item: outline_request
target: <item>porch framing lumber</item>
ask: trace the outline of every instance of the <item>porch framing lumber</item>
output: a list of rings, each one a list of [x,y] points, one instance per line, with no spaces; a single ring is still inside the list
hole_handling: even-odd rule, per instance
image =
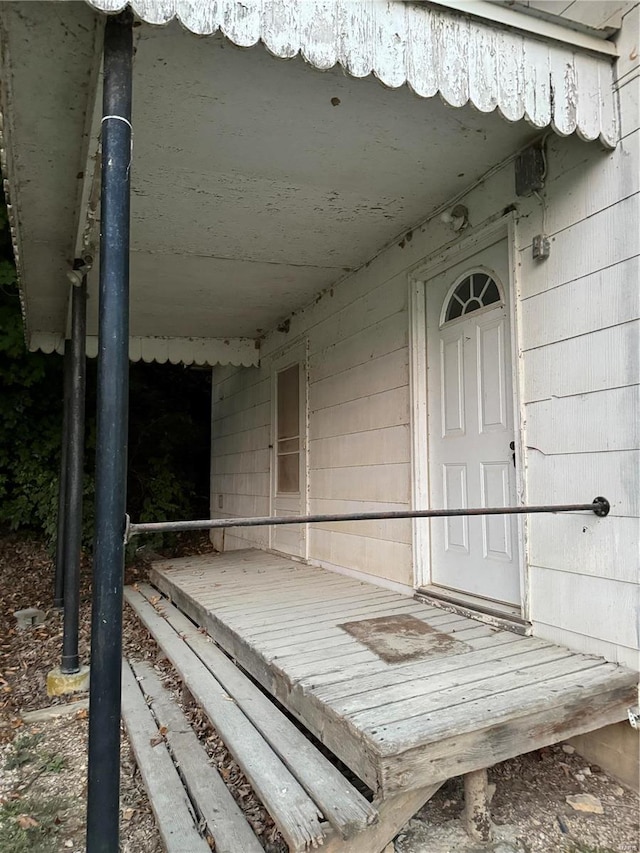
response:
[[[183,713],[173,701],[148,662],[130,662],[141,691],[151,700],[151,710],[159,726],[167,729],[164,737],[178,767],[183,783],[206,825],[208,832],[214,839],[217,853],[263,853],[263,849],[223,780],[208,758],[196,735]],[[127,671],[127,665],[123,662],[123,671]],[[150,790],[151,801],[154,795]]]
[[[215,728],[272,817],[292,850],[301,851],[321,842],[324,836],[320,812],[288,768],[273,751],[262,735],[247,719],[242,711],[210,672],[162,617],[154,619],[157,614],[150,602],[139,602],[135,610],[142,618],[151,634],[176,669],[186,685]],[[136,600],[127,589],[127,601]]]
[[[132,749],[149,795],[149,799],[162,838],[168,853],[208,853],[210,849],[206,841],[196,830],[192,807],[179,776],[164,742],[152,745],[158,737],[158,728],[138,686],[135,676],[126,662],[122,670],[122,712]]]
[[[491,841],[492,831],[489,807],[488,788],[488,777],[486,769],[481,769],[467,774],[463,777],[464,789],[464,823],[468,835],[475,840],[486,842]]]
[[[327,838],[322,848],[322,853],[381,853],[406,824],[434,795],[441,788],[442,782],[426,787],[403,791],[374,802],[379,814],[378,822],[353,838],[346,841],[335,836]]]
[[[155,610],[149,601],[156,592],[148,585],[140,584],[137,592],[128,587],[125,591],[125,599],[154,637],[162,638],[161,646],[171,656],[163,623],[168,624],[176,634],[174,641],[179,637],[203,663],[291,771],[331,824],[344,837],[349,837],[377,820],[377,811],[345,779],[343,775],[314,747],[307,737],[288,720],[265,695],[244,676],[226,655],[206,638],[189,619],[170,603],[163,601],[161,613]]]
[[[183,571],[179,560],[153,565],[150,581],[196,623],[206,629],[216,642],[378,794],[386,797],[399,791],[435,784],[455,776],[481,770],[503,760],[625,718],[627,708],[634,700],[638,680],[634,673],[594,657],[579,654],[548,642],[503,631],[461,617],[451,623],[427,606],[420,618],[437,621],[433,627],[469,644],[466,653],[389,666],[355,641],[352,647],[340,643],[335,656],[330,648],[331,620],[325,621],[321,635],[327,640],[327,653],[319,656],[312,651],[296,656],[295,644],[318,636],[315,620],[289,623],[283,610],[273,619],[269,605],[279,602],[279,593],[289,576],[270,555],[255,551],[189,560]],[[216,597],[229,589],[245,594],[247,603],[262,600],[266,633],[246,630],[241,608],[216,612]],[[273,586],[264,585],[256,597],[252,593],[252,573],[232,571],[246,560],[256,567],[271,567]],[[288,625],[289,637],[269,633],[269,623]],[[342,641],[341,616],[335,615],[332,635]],[[204,573],[192,571],[207,564],[211,566],[207,584]],[[332,574],[316,568],[317,575],[335,581]],[[294,618],[298,608],[294,598],[289,609]],[[407,597],[397,595],[400,612]],[[189,580],[197,575],[196,590]],[[318,599],[318,613],[325,613]]]
[[[445,734],[446,724],[443,718],[442,740],[436,740],[426,748],[423,744],[381,759],[381,781],[384,790],[390,791],[417,784],[426,777],[454,776],[461,775],[496,764],[516,756],[622,720],[638,689],[631,682],[629,671],[611,675],[609,687],[603,692],[591,692],[595,679],[586,673],[578,673],[572,678],[563,679],[562,689],[563,699],[556,705],[552,696],[541,691],[537,684],[518,692],[518,700],[524,704],[515,720],[506,714],[492,716],[492,727],[496,727],[496,733],[491,736],[491,727],[462,733],[452,720],[450,734]],[[496,705],[494,697],[481,703],[471,703],[464,713],[467,719],[481,719],[481,715]]]

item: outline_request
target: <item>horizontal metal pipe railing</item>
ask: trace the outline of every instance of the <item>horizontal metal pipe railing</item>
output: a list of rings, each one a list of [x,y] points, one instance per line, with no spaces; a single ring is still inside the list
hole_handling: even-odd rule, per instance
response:
[[[127,517],[125,541],[144,533],[171,533],[195,530],[295,524],[417,518],[430,518],[460,516],[474,516],[591,511],[601,517],[607,516],[610,510],[609,501],[603,497],[596,497],[591,503],[510,507],[488,507],[452,509],[409,510],[386,512],[370,512],[343,514],[314,514],[303,516],[281,516],[226,518],[168,522],[130,523]]]

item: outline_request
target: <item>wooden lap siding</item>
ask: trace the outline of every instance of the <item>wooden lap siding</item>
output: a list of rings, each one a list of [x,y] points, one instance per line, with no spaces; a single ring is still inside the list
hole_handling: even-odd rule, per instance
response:
[[[332,317],[314,326],[309,333],[311,350],[309,384],[310,432],[310,511],[324,513],[398,510],[409,506],[411,474],[410,467],[406,284],[401,275],[397,281],[378,287],[354,300]],[[344,566],[406,584],[412,584],[411,527],[407,520],[398,521],[337,523],[312,527],[310,534],[310,556],[326,565]]]
[[[211,507],[213,516],[243,516],[268,515],[270,511],[270,453],[269,446],[271,439],[270,416],[271,410],[270,397],[271,393],[269,373],[260,368],[245,369],[232,367],[216,368],[214,375],[212,433],[212,492]],[[225,531],[224,548],[245,547],[247,542],[258,547],[268,547],[268,528],[255,528],[242,531]],[[222,507],[219,506],[218,494],[222,496]]]
[[[318,304],[316,315],[303,336],[308,339],[308,418],[309,511],[322,513],[396,510],[409,507],[411,478],[410,461],[406,277],[402,271],[393,282],[384,282],[371,290],[366,285],[345,300],[327,293]],[[270,439],[270,408],[263,395],[270,395],[271,354],[278,357],[289,340],[276,332],[264,347],[260,369],[216,369],[213,410],[212,508],[215,515],[268,514]],[[327,565],[336,565],[387,578],[408,586],[412,585],[411,526],[408,520],[344,523],[311,527],[309,535],[309,558]],[[224,547],[267,546],[267,530],[227,530]],[[223,510],[219,512],[217,495],[223,493]],[[238,430],[235,439],[231,431],[236,424]]]
[[[639,470],[640,295],[638,291],[640,242],[639,231],[640,121],[638,115],[638,57],[631,48],[636,44],[640,11],[637,7],[625,16],[620,37],[619,78],[623,140],[609,156],[596,147],[557,144],[558,153],[548,158],[546,229],[552,240],[550,259],[537,265],[530,257],[530,238],[542,225],[539,211],[519,232],[522,298],[520,304],[529,501],[573,500],[577,495],[606,494],[613,503],[608,525],[596,525],[591,519],[573,515],[529,519],[529,551],[532,618],[536,635],[638,668],[638,586],[637,565]]]
[[[530,611],[536,635],[637,667],[638,588],[637,584],[638,470],[639,297],[637,287],[640,251],[638,230],[639,178],[638,61],[627,43],[638,29],[638,6],[624,17],[618,70],[623,140],[613,153],[575,139],[546,138],[547,176],[541,199],[514,197],[513,163],[507,163],[463,198],[474,228],[500,215],[509,205],[516,204],[515,248],[518,373],[528,503],[579,502],[603,494],[612,501],[611,515],[604,521],[583,514],[533,517],[526,521]],[[452,242],[452,230],[436,216],[386,248],[376,258],[291,317],[288,333],[273,331],[262,344],[260,369],[221,368],[215,372],[212,507],[214,514],[267,514],[269,504],[270,360],[297,340],[308,341],[309,511],[316,512],[398,509],[410,503],[411,476],[407,272]],[[345,567],[408,585],[412,583],[411,526],[409,520],[322,525],[310,529],[308,559],[324,565]],[[266,546],[266,529],[226,532],[226,547]],[[539,263],[532,259],[532,238],[545,230],[551,240],[551,257]],[[217,511],[217,494],[224,493],[224,510]]]

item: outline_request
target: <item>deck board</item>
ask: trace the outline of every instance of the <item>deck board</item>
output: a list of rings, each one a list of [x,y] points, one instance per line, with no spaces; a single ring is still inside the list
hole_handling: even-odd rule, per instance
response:
[[[524,650],[518,646],[505,654],[502,647],[498,647],[500,654],[494,657],[484,650],[480,663],[475,657],[473,663],[467,666],[450,667],[435,674],[433,668],[429,668],[428,675],[420,674],[413,678],[405,676],[406,680],[374,690],[362,690],[334,703],[334,708],[344,715],[349,716],[384,708],[391,719],[400,719],[411,714],[412,702],[427,710],[425,699],[446,690],[456,690],[460,694],[460,688],[472,691],[478,682],[485,686],[487,680],[505,674],[516,674],[524,668],[528,673],[531,666],[563,658],[568,654],[565,650],[545,647]],[[452,656],[457,663],[471,655]]]
[[[391,602],[380,605],[376,604],[357,606],[347,609],[337,606],[321,616],[314,616],[313,612],[308,612],[304,617],[283,622],[279,617],[277,623],[269,625],[255,626],[246,628],[242,619],[238,617],[234,621],[243,631],[243,635],[250,639],[264,640],[266,643],[270,640],[288,636],[314,636],[318,638],[325,636],[336,635],[342,632],[335,622],[345,622],[360,618],[369,618],[403,612],[408,613],[422,613],[422,606],[409,599],[404,603]]]
[[[256,727],[247,724],[247,718],[235,701],[230,701],[226,691],[197,656],[192,655],[186,645],[165,620],[158,619],[149,625],[152,635],[179,673],[184,683],[205,713],[276,823],[291,850],[304,850],[321,842],[324,835],[320,822],[321,814],[300,784]],[[140,614],[147,612],[151,618],[157,613],[149,602],[145,601],[137,607]]]
[[[427,670],[424,661],[411,662],[390,672],[379,672],[368,675],[362,675],[354,680],[343,680],[320,686],[315,692],[342,714],[381,704],[381,699],[385,696],[390,695],[396,698],[413,695],[415,690],[431,691],[434,679],[444,673],[452,673],[456,670],[470,669],[475,671],[485,666],[490,667],[493,661],[499,661],[506,657],[528,653],[513,636],[509,635],[500,643],[492,643],[491,648],[486,647],[487,636],[469,642],[472,651],[464,655],[449,656],[431,661]],[[536,641],[540,644],[537,648],[542,648],[544,641]],[[529,650],[537,647],[530,645]]]
[[[543,691],[551,680],[587,670],[600,665],[592,659],[582,659],[563,649],[547,649],[533,651],[533,661],[530,665],[522,664],[522,669],[514,669],[513,661],[506,663],[503,673],[496,664],[497,674],[487,673],[476,680],[472,673],[468,674],[474,681],[454,681],[453,686],[446,686],[447,678],[443,679],[445,685],[420,695],[384,704],[346,715],[353,724],[364,731],[381,731],[381,727],[392,726],[394,731],[408,732],[414,725],[419,732],[423,728],[428,731],[432,730],[434,712],[445,710],[454,718],[456,711],[467,709],[477,700],[488,698],[501,708],[522,705],[522,698],[518,693],[520,687],[528,687],[533,683],[537,691]]]
[[[257,729],[318,807],[321,813],[342,836],[347,837],[362,830],[377,819],[376,810],[347,780],[342,774],[274,704],[270,699],[243,674],[216,645],[212,643],[176,608],[166,601],[157,611],[148,604],[154,591],[144,583],[135,590],[129,588],[125,591],[126,599],[153,635],[159,638],[163,634],[164,650],[175,657],[175,643],[182,647],[180,655],[184,661],[186,647],[192,651],[226,692],[228,700],[232,700],[247,718],[248,725]],[[246,850],[241,844],[234,848],[234,853]],[[166,631],[167,624],[173,631],[173,635]]]
[[[296,612],[296,617],[308,612],[315,613],[318,606],[325,608],[331,607],[368,606],[383,606],[387,603],[395,601],[391,595],[387,598],[383,596],[364,595],[363,593],[353,593],[342,596],[339,586],[337,591],[332,597],[325,591],[324,595],[317,594],[311,597],[305,591],[296,595],[298,605]],[[220,606],[214,595],[212,596],[203,596],[203,600],[208,600],[215,603],[218,612],[241,616],[247,625],[258,623],[265,618],[263,605],[248,606],[241,599],[232,606]],[[291,606],[297,601],[280,595],[280,600],[285,602],[270,609],[269,614],[280,613],[292,619]]]
[[[314,640],[318,643],[342,640],[350,635],[334,623],[340,621],[350,621],[359,616],[363,618],[403,613],[412,615],[425,621],[430,625],[456,634],[477,628],[479,623],[461,617],[446,620],[435,616],[426,618],[421,606],[409,602],[405,604],[394,604],[388,608],[371,610],[361,610],[348,612],[336,610],[334,616],[326,621],[317,620],[310,623],[308,619],[301,623],[287,622],[285,628],[262,632],[247,630],[244,634],[251,639],[259,639],[271,648],[276,648],[282,644],[282,637],[295,636],[297,640],[310,642]],[[238,619],[238,624],[243,624]]]
[[[420,603],[407,596],[261,551],[251,550],[155,563],[151,581],[201,626],[368,785],[384,792],[427,785],[625,718],[627,706],[633,704],[638,675],[621,667],[534,638],[518,635]],[[465,644],[449,654],[433,653],[418,660],[389,663],[340,627],[342,623],[407,614]]]
[[[225,783],[210,761],[201,743],[181,710],[164,687],[148,662],[139,662],[131,664],[140,688],[149,699],[158,725],[165,728],[164,738],[171,750],[191,800],[197,804],[198,813],[205,822],[208,832],[215,840],[216,853],[262,853],[263,849]],[[195,853],[196,849],[208,850],[208,844],[197,848],[187,847],[189,853]],[[167,788],[167,781],[162,774],[160,783],[163,791]],[[168,810],[162,815],[163,819],[172,819],[172,811]],[[179,790],[184,798],[184,789],[181,784]],[[127,669],[129,665],[125,660],[123,669]],[[150,747],[153,751],[158,747]]]
[[[125,661],[122,672],[122,714],[135,758],[149,795],[150,801],[163,842],[168,853],[205,853],[211,848],[198,831],[195,824],[193,809],[166,746],[164,742],[157,743],[158,729],[130,668]]]
[[[332,697],[357,693],[362,685],[362,690],[372,689],[368,685],[381,686],[402,683],[406,678],[417,677],[410,674],[418,664],[413,663],[398,664],[392,668],[380,666],[380,661],[376,661],[373,665],[369,663],[355,666],[341,674],[325,674],[313,678],[314,693],[319,696],[327,696],[328,703],[332,703]],[[508,632],[502,632],[504,636],[495,634],[489,626],[482,625],[473,631],[473,636],[465,636],[465,641],[472,651],[482,651],[483,655],[505,643],[513,641],[513,635]],[[447,663],[453,659],[447,658]]]

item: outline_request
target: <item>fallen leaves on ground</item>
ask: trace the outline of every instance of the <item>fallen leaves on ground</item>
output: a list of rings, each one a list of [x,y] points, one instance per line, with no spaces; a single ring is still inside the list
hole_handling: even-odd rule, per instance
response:
[[[26,829],[33,828],[39,826],[39,822],[32,817],[27,815],[22,814],[16,817],[16,821],[22,829]]]
[[[1,734],[7,744],[24,725],[20,712],[78,700],[82,694],[51,699],[46,696],[46,673],[59,663],[62,639],[62,617],[52,606],[54,569],[52,559],[41,542],[24,537],[12,535],[0,538],[0,653],[2,657],[0,690]],[[53,780],[54,785],[64,784],[65,795],[70,798],[72,815],[63,817],[65,840],[61,838],[59,850],[83,847],[86,792],[86,742],[88,711],[82,708],[69,717],[57,719],[44,727],[43,750],[53,748],[62,731],[65,743],[71,751],[68,770]],[[227,782],[233,795],[268,853],[284,853],[286,847],[273,821],[255,795],[250,785],[201,711],[194,707],[185,709],[206,751]],[[121,845],[122,853],[161,853],[163,848],[144,788],[127,740],[123,736],[121,751]],[[179,701],[182,684],[166,658],[130,609],[125,606],[123,613],[123,655],[134,660],[145,660],[154,665],[164,684]],[[91,600],[90,560],[82,560],[79,648],[81,661],[89,664]],[[38,607],[46,613],[45,624],[19,632],[15,629],[14,611],[31,606]],[[134,585],[147,581],[148,565],[141,561],[127,569],[125,582]],[[183,546],[188,554],[205,553],[212,549],[207,540],[190,539]],[[163,725],[150,743],[157,745],[164,742],[168,729]],[[37,780],[37,786],[50,783],[52,779],[46,774]],[[159,595],[150,600],[157,610],[163,599]],[[2,795],[8,800],[16,792],[6,791]]]

